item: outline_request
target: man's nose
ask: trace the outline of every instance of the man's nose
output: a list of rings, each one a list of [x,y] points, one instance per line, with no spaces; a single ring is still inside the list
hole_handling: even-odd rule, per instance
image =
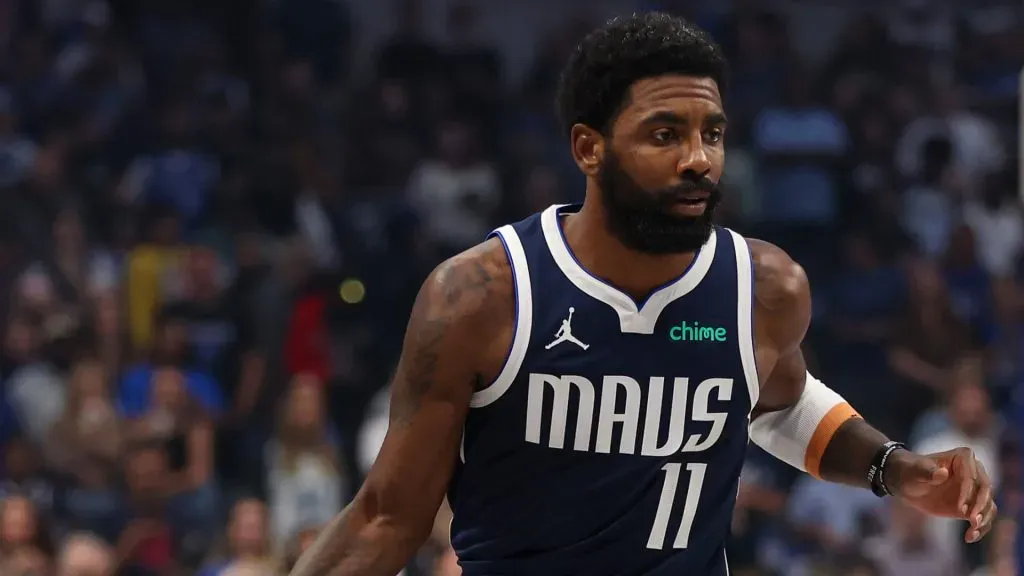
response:
[[[684,142],[681,147],[682,154],[677,165],[677,173],[681,175],[687,172],[693,172],[703,177],[709,173],[711,168],[711,163],[704,146],[703,139],[699,132],[695,132],[691,137]]]

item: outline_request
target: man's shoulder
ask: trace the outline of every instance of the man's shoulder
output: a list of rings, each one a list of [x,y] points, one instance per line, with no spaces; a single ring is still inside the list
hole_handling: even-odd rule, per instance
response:
[[[422,317],[442,321],[450,327],[464,327],[481,336],[488,334],[505,324],[511,325],[514,314],[514,288],[512,268],[501,240],[493,237],[441,262],[430,274],[424,283],[419,296]]]
[[[785,353],[798,349],[809,327],[811,318],[811,299],[809,283],[804,269],[782,249],[766,241],[746,237],[751,257],[753,270],[754,310],[755,335],[759,344],[769,344],[778,350]]]
[[[488,308],[492,304],[499,303],[504,298],[511,298],[513,294],[513,278],[511,265],[501,240],[496,237],[492,237],[443,261],[432,271],[424,285],[424,289],[440,293],[446,304],[467,312]]]
[[[799,304],[804,300],[809,300],[810,294],[809,283],[804,269],[781,248],[767,241],[746,237],[746,241],[750,251],[753,268],[755,287],[755,295],[760,305],[771,310],[783,310]]]
[[[408,354],[410,364],[446,362],[451,365],[450,359],[456,359],[461,370],[470,370],[477,374],[477,380],[486,381],[497,375],[513,337],[515,321],[515,297],[511,267],[500,240],[491,238],[444,261],[433,270],[424,282],[414,304],[406,334],[403,358]]]

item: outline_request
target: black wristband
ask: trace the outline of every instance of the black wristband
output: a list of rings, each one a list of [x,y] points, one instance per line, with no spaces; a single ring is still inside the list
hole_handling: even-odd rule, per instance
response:
[[[893,452],[900,449],[906,449],[905,444],[895,441],[889,441],[882,445],[877,452],[868,470],[867,478],[872,492],[879,497],[884,497],[892,494],[885,481],[885,470],[889,459]]]

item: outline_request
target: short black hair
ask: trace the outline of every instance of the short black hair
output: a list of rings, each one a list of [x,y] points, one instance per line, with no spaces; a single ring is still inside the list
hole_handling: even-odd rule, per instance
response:
[[[580,123],[605,133],[625,104],[630,87],[639,80],[669,74],[713,78],[724,98],[727,69],[725,58],[720,48],[707,33],[681,17],[659,12],[648,12],[624,18],[615,18],[587,35],[577,46],[562,72],[558,88],[557,105],[563,129],[568,136],[573,125]]]

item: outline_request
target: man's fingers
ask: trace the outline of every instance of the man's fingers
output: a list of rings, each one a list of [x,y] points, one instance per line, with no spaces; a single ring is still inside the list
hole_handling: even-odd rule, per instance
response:
[[[976,491],[967,518],[972,521],[972,525],[977,529],[974,520],[982,515],[992,498],[992,484],[985,468],[981,462],[976,462],[975,467],[977,475],[976,486]]]
[[[980,537],[983,537],[991,531],[995,524],[998,517],[998,507],[993,500],[988,505],[982,515],[983,517],[979,530],[980,532]]]
[[[966,518],[970,508],[969,504],[975,491],[977,480],[977,469],[973,455],[969,453],[965,456],[959,456],[958,458],[961,469],[960,480],[961,482],[959,496],[957,502],[957,511]]]
[[[965,542],[970,543],[977,542],[989,533],[993,527],[998,514],[998,509],[994,501],[988,500],[987,504],[981,514],[971,519],[971,525],[965,534]],[[978,520],[977,525],[974,524],[976,519]]]

